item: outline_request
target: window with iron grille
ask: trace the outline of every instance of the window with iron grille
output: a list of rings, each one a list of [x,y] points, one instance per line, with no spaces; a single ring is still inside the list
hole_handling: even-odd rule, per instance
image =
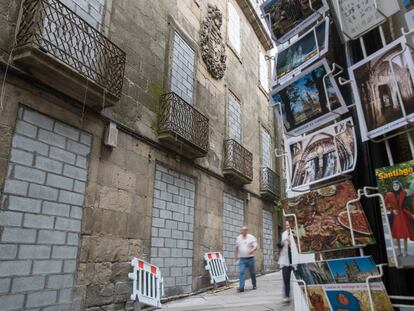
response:
[[[240,104],[236,98],[231,94],[229,95],[228,106],[228,135],[229,139],[233,139],[239,143],[241,144],[241,108]]]
[[[269,133],[265,128],[261,127],[261,165],[262,167],[266,167],[272,169],[271,148],[271,137]]]
[[[240,18],[235,7],[229,2],[228,5],[228,39],[230,43],[232,48],[240,55],[241,53],[241,39],[240,22]]]
[[[80,1],[70,0],[59,0],[68,7],[84,20],[96,29],[103,32],[104,28],[103,21],[104,21],[106,0],[84,0]]]
[[[170,84],[170,90],[178,95],[185,100],[188,104],[193,104],[194,67],[195,59],[195,52],[182,37],[176,31],[174,35],[172,51],[171,79]]]

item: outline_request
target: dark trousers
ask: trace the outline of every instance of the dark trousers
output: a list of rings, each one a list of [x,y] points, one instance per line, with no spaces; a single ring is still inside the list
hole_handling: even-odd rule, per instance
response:
[[[291,266],[287,267],[282,267],[282,272],[283,280],[284,284],[285,298],[289,298],[290,296],[290,283],[292,268]]]

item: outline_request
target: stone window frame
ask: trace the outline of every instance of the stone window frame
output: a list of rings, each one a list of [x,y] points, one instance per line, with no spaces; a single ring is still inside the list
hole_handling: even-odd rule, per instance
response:
[[[267,83],[266,81],[267,87],[267,91],[265,88],[262,83],[261,74],[261,68],[262,70],[261,61],[261,57],[265,57],[264,58],[268,55],[267,52],[262,50],[259,45],[258,49],[259,53],[258,58],[258,86],[259,88],[267,98],[270,91],[270,87],[271,83],[269,73],[269,65],[267,60],[266,59],[264,60],[266,65],[267,79]]]
[[[175,33],[178,33],[181,37],[194,51],[193,89],[192,103],[188,103],[195,108],[197,105],[197,94],[196,90],[197,80],[197,70],[199,58],[199,46],[184,29],[178,23],[170,14],[168,20],[168,27],[169,27],[167,44],[166,51],[166,58],[164,80],[164,88],[165,92],[171,92],[171,88],[170,88],[172,76],[173,49],[174,43],[174,39]]]
[[[230,0],[226,1],[226,43],[229,48],[233,53],[242,65],[242,55],[241,57],[242,51],[242,25],[242,21],[238,9],[237,10],[238,6],[237,3],[235,6],[234,1]],[[236,11],[239,18],[240,34],[239,32],[240,46],[240,54],[237,50],[233,45],[230,40],[229,33],[229,24],[230,20],[229,15],[229,7],[230,3],[233,6]]]
[[[270,162],[270,167],[266,166],[267,167],[274,171],[275,171],[275,166],[276,166],[274,153],[271,151],[274,150],[274,142],[273,144],[274,139],[274,135],[272,135],[272,132],[267,125],[263,122],[259,122],[259,134],[260,154],[260,167],[265,167],[263,161],[263,151],[264,153],[263,146],[263,139],[262,130],[266,131],[269,135],[270,139],[270,152],[269,156]]]
[[[227,88],[226,92],[225,109],[225,115],[226,123],[225,121],[226,126],[225,131],[225,135],[226,139],[231,139],[230,134],[229,136],[230,123],[229,112],[230,100],[230,96],[231,96],[239,103],[240,107],[240,144],[243,145],[243,136],[244,138],[243,131],[243,123],[244,125],[243,118],[243,112],[242,114],[243,108],[243,104],[240,98],[231,89]]]

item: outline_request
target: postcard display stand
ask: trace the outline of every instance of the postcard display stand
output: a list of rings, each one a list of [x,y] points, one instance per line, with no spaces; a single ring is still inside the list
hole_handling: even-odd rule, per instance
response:
[[[339,76],[345,69],[334,63],[330,69],[322,77],[324,94],[328,113],[335,116],[329,120],[325,119],[325,123],[333,123],[333,140],[335,147],[335,156],[339,173],[337,177],[345,179],[350,178],[347,173],[352,172],[355,167],[355,162],[349,171],[343,171],[339,158],[337,143],[337,137],[344,133],[336,130],[335,126],[344,121],[338,121],[342,113],[338,113],[333,106],[331,102],[326,78],[338,79],[340,85],[354,84],[354,79],[346,80]],[[360,256],[364,256],[364,245],[357,244],[354,232],[351,211],[352,204],[358,204],[362,197],[371,198],[376,198],[380,201],[383,217],[383,225],[391,237],[391,228],[389,220],[387,216],[387,210],[384,197],[378,190],[378,188],[370,187],[365,187],[362,189],[357,189],[357,198],[349,200],[346,204],[346,211],[353,248],[359,248]],[[293,135],[285,130],[285,138],[288,142],[285,150],[275,149],[276,157],[280,157],[285,158],[288,179],[287,192],[305,193],[310,191],[311,184],[295,186],[292,182],[293,173],[292,157],[289,157],[289,140],[299,140],[309,134],[315,129],[311,127],[299,135]],[[413,159],[414,159],[414,144],[410,132],[413,129],[405,129],[393,135],[380,139],[368,136],[368,139],[376,143],[383,142],[385,143],[387,154],[390,165],[394,163],[389,143],[389,139],[398,135],[406,134]],[[383,22],[378,23],[356,37],[352,37],[342,31],[342,35],[345,41],[359,38],[364,58],[368,57],[362,35],[378,26],[383,45],[386,46],[386,42],[381,23]],[[313,62],[307,62],[305,66],[302,62],[298,69],[293,70],[289,79],[278,79],[277,66],[275,63],[275,73],[276,77],[273,81],[274,88],[279,83],[284,85],[288,85],[290,80],[296,80],[301,74],[301,70],[305,71],[305,67]],[[388,264],[378,264],[379,275],[371,275],[366,278],[365,282],[368,294],[370,310],[374,311],[374,303],[370,280],[381,279],[383,275],[383,266]],[[382,0],[373,0],[375,8],[384,20],[394,12],[388,7],[389,12],[388,16],[382,10],[378,2],[382,2],[381,5],[391,5],[392,0],[387,3]],[[399,104],[404,118],[407,125],[410,125],[414,119],[409,119],[403,105],[402,96],[399,86],[396,90]],[[408,43],[403,50],[390,57],[389,64],[393,81],[398,85],[392,61],[396,57],[405,53]],[[391,247],[391,262],[398,268],[402,267],[399,262],[394,245],[393,238],[390,239]],[[311,305],[309,300],[308,291],[308,286],[304,280],[296,280],[297,284],[303,286],[306,303],[309,311]],[[317,189],[332,184],[338,183],[338,178],[332,182],[332,178],[329,178],[312,186]],[[294,221],[295,232],[299,232],[299,225],[296,213],[287,213],[283,208],[283,213],[284,217],[292,217]],[[330,20],[325,15],[327,11],[320,12],[312,9],[312,0],[309,0],[309,8],[322,18],[318,21]],[[395,300],[414,300],[414,297],[390,296]],[[299,40],[304,37],[307,33],[313,32],[316,41],[316,29],[321,23],[315,26],[298,39]],[[323,56],[317,41],[317,48],[316,50],[317,56],[312,58],[316,60]],[[298,233],[297,235],[297,248],[300,255],[302,253],[301,244]],[[283,52],[291,46],[297,41],[286,40],[288,47],[283,47]],[[352,127],[353,136],[355,139],[355,134],[352,121],[345,125]],[[280,111],[280,115],[283,119],[283,113],[282,104],[279,102]],[[346,106],[345,112],[357,105],[354,104],[350,106]],[[414,32],[409,33],[402,31],[404,38]],[[339,7],[339,0],[332,0],[336,3],[333,6]],[[339,18],[340,25],[339,29],[342,30],[342,21],[340,16]],[[356,143],[355,142],[354,158],[356,162]],[[276,2],[278,0],[269,0],[265,3]],[[320,259],[323,260],[323,254],[319,253]],[[394,307],[399,307],[404,306],[395,304]],[[278,114],[275,108],[275,112],[276,118]],[[304,310],[302,305],[300,310]],[[299,287],[300,286],[296,286],[296,291]],[[269,30],[272,31],[271,25]],[[325,49],[327,45],[325,41]]]

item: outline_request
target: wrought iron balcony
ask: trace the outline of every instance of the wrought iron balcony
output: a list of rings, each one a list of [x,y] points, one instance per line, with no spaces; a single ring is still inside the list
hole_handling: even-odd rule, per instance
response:
[[[180,153],[195,158],[205,156],[209,149],[209,119],[188,103],[174,92],[171,92],[160,96],[160,107],[158,131],[158,137],[161,142]]]
[[[280,186],[280,176],[268,167],[261,167],[260,172],[260,190],[261,196],[267,199],[271,200],[275,200],[276,198],[280,198],[281,189]]]
[[[223,174],[229,179],[236,183],[243,184],[248,184],[252,182],[253,176],[253,157],[252,153],[247,150],[240,144],[236,141],[232,139],[229,139],[224,141],[224,159]]]
[[[126,54],[106,37],[58,0],[24,0],[21,14],[21,21],[17,37],[17,44],[14,54],[14,60],[34,76],[51,86],[68,95],[83,102],[87,105],[100,107],[113,105],[121,96],[126,58]]]

